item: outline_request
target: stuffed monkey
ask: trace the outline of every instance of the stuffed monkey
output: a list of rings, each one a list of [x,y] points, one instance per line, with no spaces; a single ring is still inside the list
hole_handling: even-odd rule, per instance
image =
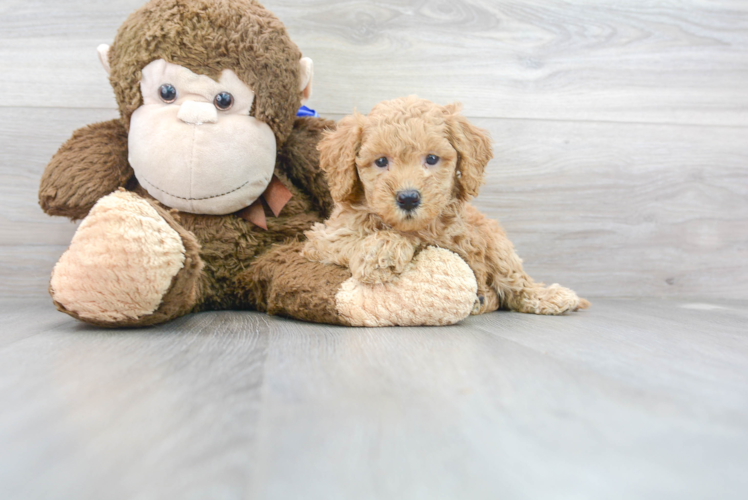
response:
[[[303,57],[279,20],[254,0],[153,0],[132,14],[119,29],[111,48],[103,44],[98,50],[116,97],[121,118],[78,129],[54,156],[42,176],[39,201],[45,213],[82,221],[72,241],[54,268],[49,290],[58,309],[82,321],[106,327],[141,326],[162,323],[191,312],[224,309],[254,309],[310,321],[349,325],[451,324],[467,316],[475,300],[475,279],[465,263],[445,250],[415,264],[400,282],[376,289],[356,283],[346,268],[309,262],[300,256],[304,231],[330,214],[332,202],[316,148],[323,132],[335,124],[319,118],[296,118],[297,109],[311,94],[312,61]],[[359,319],[352,321],[349,312],[355,308]],[[444,312],[434,321],[434,306]]]

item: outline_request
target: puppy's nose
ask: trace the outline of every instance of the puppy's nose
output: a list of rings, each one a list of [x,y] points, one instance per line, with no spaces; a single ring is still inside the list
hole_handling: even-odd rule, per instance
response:
[[[416,190],[405,190],[397,193],[396,198],[397,204],[404,210],[409,211],[413,210],[419,206],[421,197],[419,192]]]

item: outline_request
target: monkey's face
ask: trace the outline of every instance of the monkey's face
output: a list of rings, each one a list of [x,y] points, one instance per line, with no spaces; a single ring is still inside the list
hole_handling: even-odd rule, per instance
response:
[[[255,93],[230,70],[224,70],[217,81],[161,59],[152,62],[142,69],[141,90],[144,104],[132,114],[128,139],[129,161],[140,184],[155,198],[166,205],[185,212],[209,214],[228,214],[248,206],[262,194],[272,178],[276,157],[276,140],[271,128],[251,115]]]

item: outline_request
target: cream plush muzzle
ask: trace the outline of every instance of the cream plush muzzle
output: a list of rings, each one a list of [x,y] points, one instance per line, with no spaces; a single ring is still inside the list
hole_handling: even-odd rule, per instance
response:
[[[168,206],[185,212],[217,215],[233,213],[250,205],[264,192],[272,178],[276,156],[275,136],[269,126],[249,115],[255,93],[230,70],[224,70],[217,81],[161,59],[151,62],[142,71],[141,92],[145,103],[132,114],[128,139],[129,161],[139,182],[154,198]],[[233,106],[225,111],[215,108],[214,97],[222,92],[227,92],[233,95]],[[161,100],[160,89],[163,84],[171,84],[177,91],[176,100],[170,104]]]

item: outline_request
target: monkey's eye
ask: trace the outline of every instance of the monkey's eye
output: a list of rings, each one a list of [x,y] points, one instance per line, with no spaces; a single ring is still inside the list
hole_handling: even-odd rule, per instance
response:
[[[374,163],[378,167],[383,168],[387,167],[389,163],[387,158],[386,157],[383,157],[376,159]]]
[[[215,107],[223,111],[229,110],[233,106],[234,100],[232,94],[226,92],[222,92],[217,94],[214,100]]]
[[[159,91],[161,99],[167,104],[172,103],[176,100],[177,96],[177,92],[174,86],[170,84],[165,84],[160,87]]]
[[[435,165],[439,162],[440,158],[438,156],[431,154],[430,154],[426,156],[426,163],[431,166]]]

